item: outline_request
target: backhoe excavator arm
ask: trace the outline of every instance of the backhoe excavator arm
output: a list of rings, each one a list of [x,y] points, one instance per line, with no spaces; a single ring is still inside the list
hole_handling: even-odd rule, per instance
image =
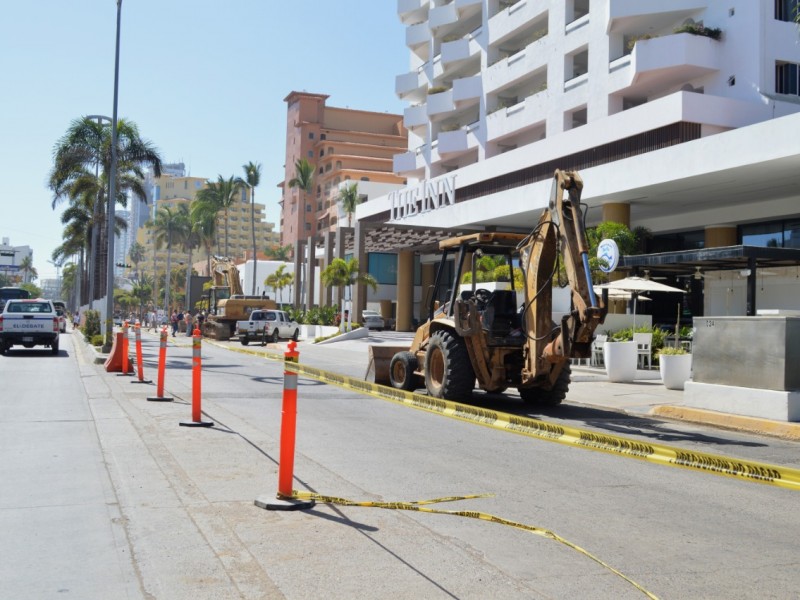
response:
[[[525,293],[524,320],[528,341],[523,378],[524,382],[545,377],[554,382],[563,363],[571,357],[588,357],[595,329],[602,323],[607,309],[594,293],[588,257],[589,248],[581,212],[580,201],[583,182],[576,172],[556,170],[549,205],[543,212],[535,229],[520,245],[521,266],[525,275]],[[557,278],[557,260],[561,256],[571,293],[573,310],[554,331],[551,318],[553,278]]]

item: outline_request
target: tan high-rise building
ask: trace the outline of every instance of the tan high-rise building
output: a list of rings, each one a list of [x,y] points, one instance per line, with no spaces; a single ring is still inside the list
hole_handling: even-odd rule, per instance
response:
[[[281,245],[294,245],[296,241],[335,230],[342,213],[337,203],[340,184],[345,181],[403,184],[405,179],[393,173],[393,157],[407,148],[407,137],[402,115],[325,106],[328,95],[299,92],[292,92],[284,99],[287,103],[287,125],[284,181],[278,185],[283,189],[281,204]],[[310,195],[297,188],[289,188],[289,182],[296,177],[295,163],[304,157],[314,168],[313,191]]]
[[[252,255],[253,248],[251,222],[255,220],[256,247],[258,252],[263,252],[265,248],[279,242],[279,233],[273,232],[274,224],[264,220],[265,205],[257,203],[251,206],[251,197],[252,189],[244,186],[238,196],[240,200],[228,209],[227,241],[228,255],[235,260],[243,260]],[[198,177],[179,177],[163,175],[155,179],[154,214],[160,207],[190,203],[195,199],[198,192],[206,187],[207,179]],[[162,277],[166,267],[167,248],[163,246],[156,251],[152,231],[146,227],[141,227],[137,234],[137,241],[145,247],[145,258],[139,265],[139,271],[151,278],[155,269],[156,274]],[[222,210],[217,217],[217,241],[211,249],[211,254],[220,255],[225,253],[225,241],[226,235],[225,214]],[[188,252],[182,249],[178,244],[174,244],[171,251],[171,266],[173,270],[189,259]],[[208,255],[206,248],[193,249],[191,259],[193,263],[205,261]],[[250,216],[254,212],[254,219]]]

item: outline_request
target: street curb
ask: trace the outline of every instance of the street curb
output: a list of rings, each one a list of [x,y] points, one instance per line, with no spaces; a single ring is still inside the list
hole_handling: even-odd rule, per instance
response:
[[[800,442],[800,423],[785,422],[745,416],[723,413],[701,409],[669,405],[655,406],[650,412],[651,415],[717,426],[723,428],[743,431],[771,436]]]

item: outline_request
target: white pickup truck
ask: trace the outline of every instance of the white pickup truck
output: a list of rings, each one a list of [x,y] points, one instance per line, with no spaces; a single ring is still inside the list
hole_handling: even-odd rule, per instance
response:
[[[0,317],[0,354],[5,354],[8,349],[15,345],[21,345],[26,348],[32,348],[37,345],[42,345],[50,348],[53,354],[58,354],[59,348],[59,340],[60,320],[55,308],[50,300],[41,299],[11,299],[7,301]]]
[[[291,320],[285,311],[277,310],[252,310],[248,320],[237,321],[236,331],[241,345],[247,345],[252,340],[261,341],[262,345],[269,341],[275,343],[281,338],[290,338],[296,341],[299,336],[300,327],[298,323]]]

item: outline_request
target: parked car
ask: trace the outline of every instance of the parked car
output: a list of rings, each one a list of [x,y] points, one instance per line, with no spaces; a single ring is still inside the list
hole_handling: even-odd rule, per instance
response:
[[[371,310],[364,310],[362,313],[362,325],[369,329],[374,329],[381,332],[385,327],[385,323],[384,320],[378,312]]]
[[[3,312],[0,316],[0,354],[5,354],[8,349],[15,345],[21,345],[26,348],[32,348],[37,345],[47,346],[51,349],[52,354],[57,355],[59,351],[59,318],[50,300],[38,298],[39,299],[10,299],[6,302]]]

